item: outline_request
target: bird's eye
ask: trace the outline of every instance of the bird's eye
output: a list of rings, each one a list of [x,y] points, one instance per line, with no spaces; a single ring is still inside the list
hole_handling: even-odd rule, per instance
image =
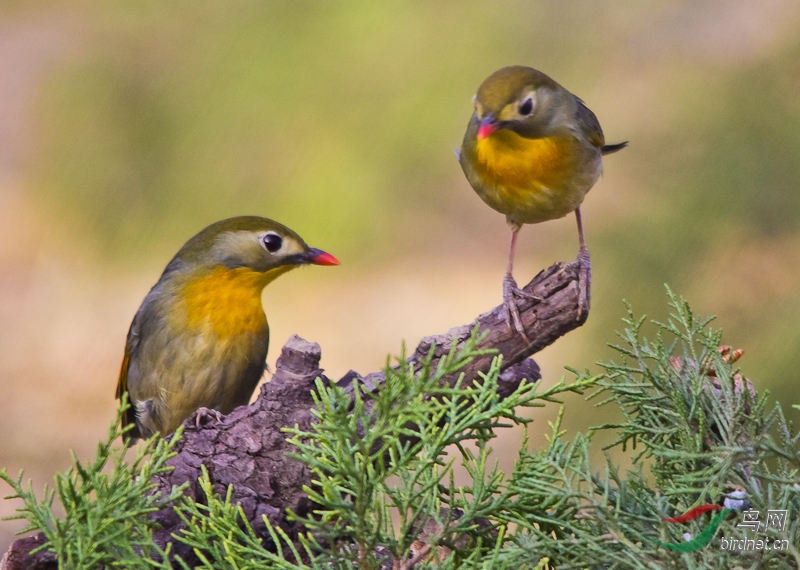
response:
[[[262,242],[265,248],[268,252],[273,253],[277,252],[282,246],[283,240],[278,234],[271,232],[263,236]]]
[[[527,98],[519,107],[519,114],[523,116],[529,115],[532,111],[533,107],[533,102],[531,98]]]

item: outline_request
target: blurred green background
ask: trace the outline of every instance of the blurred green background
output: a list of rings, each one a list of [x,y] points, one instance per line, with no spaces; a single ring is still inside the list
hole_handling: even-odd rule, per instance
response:
[[[748,351],[741,366],[759,389],[770,388],[787,408],[800,401],[794,351],[800,342],[800,4],[796,0],[544,1],[455,2],[394,0],[379,3],[287,1],[5,2],[0,5],[0,466],[25,470],[37,487],[69,464],[69,449],[89,457],[115,413],[113,396],[127,328],[140,302],[181,243],[209,223],[231,215],[254,214],[276,218],[343,261],[341,268],[298,270],[270,286],[263,296],[272,331],[271,364],[292,332],[321,343],[325,370],[335,379],[351,368],[364,373],[377,369],[406,342],[465,323],[500,302],[508,233],[503,217],[486,207],[468,186],[454,157],[471,111],[471,96],[485,76],[505,64],[527,64],[542,70],[584,99],[599,117],[609,142],[631,140],[630,148],[605,160],[605,174],[583,204],[594,273],[592,314],[587,324],[538,355],[547,383],[560,379],[565,365],[584,369],[607,357],[627,299],[638,313],[666,319],[665,282],[687,297],[700,314],[717,314],[727,342]],[[573,259],[578,250],[573,217],[523,228],[514,272],[522,284],[553,261]],[[566,421],[572,431],[603,422],[606,414],[575,398],[568,402]],[[495,448],[508,466],[521,433],[505,434]],[[530,431],[533,444],[540,442],[555,408],[540,411]],[[19,524],[1,523],[0,548],[4,551]],[[15,504],[0,501],[0,515],[12,514]]]

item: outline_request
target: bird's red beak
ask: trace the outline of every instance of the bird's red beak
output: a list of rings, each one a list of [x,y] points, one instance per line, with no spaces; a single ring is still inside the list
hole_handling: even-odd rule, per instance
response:
[[[496,131],[499,127],[498,123],[492,115],[491,112],[484,117],[485,118],[481,121],[476,139],[481,140],[489,136]]]
[[[315,248],[310,248],[306,256],[309,263],[318,265],[331,266],[340,265],[340,262],[331,254]]]

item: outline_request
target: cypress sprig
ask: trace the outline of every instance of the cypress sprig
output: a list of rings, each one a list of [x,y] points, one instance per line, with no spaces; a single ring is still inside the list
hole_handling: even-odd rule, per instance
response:
[[[548,449],[522,453],[509,486],[518,493],[515,513],[521,528],[501,557],[508,566],[532,564],[546,557],[558,568],[619,568],[644,569],[667,568],[712,569],[733,567],[787,569],[800,566],[800,437],[786,421],[779,403],[769,405],[768,393],[760,394],[720,350],[722,332],[708,327],[713,319],[696,317],[685,300],[668,291],[672,313],[666,322],[652,321],[656,331],[653,341],[643,336],[646,317],[636,317],[627,306],[626,329],[617,335],[623,342],[613,346],[620,359],[598,363],[605,373],[598,378],[597,405],[617,407],[622,421],[594,427],[587,436],[579,434],[567,441],[561,428],[561,413],[551,428]],[[767,510],[787,510],[787,525],[783,532],[768,528],[759,538],[788,541],[788,549],[741,552],[721,549],[718,539],[697,552],[672,552],[653,542],[682,543],[689,537],[697,537],[707,525],[711,515],[683,524],[667,524],[662,518],[673,517],[703,503],[719,503],[731,492],[745,492],[752,508],[765,516]],[[600,473],[590,466],[591,436],[598,432],[611,432],[617,437],[607,448],[628,456],[633,467],[622,474],[608,455]],[[725,518],[717,537],[756,538],[736,526],[742,517]]]
[[[129,405],[124,396],[116,420],[110,427],[106,440],[98,444],[95,459],[85,465],[72,453],[73,467],[55,476],[55,489],[44,487],[42,501],[37,499],[30,483],[23,489],[23,473],[14,480],[2,469],[0,475],[14,490],[6,499],[21,499],[24,504],[16,515],[6,518],[27,520],[28,524],[19,532],[41,531],[48,541],[36,551],[46,548],[55,554],[60,568],[95,570],[101,565],[130,568],[171,568],[168,559],[169,552],[158,547],[151,536],[157,526],[148,516],[182,496],[184,486],[173,488],[169,494],[162,496],[151,481],[154,476],[172,469],[165,462],[174,455],[172,450],[180,435],[180,429],[170,441],[154,437],[138,448],[132,462],[125,460],[126,448],[118,444],[123,431],[119,427],[122,415]],[[56,496],[66,514],[60,519],[52,509]]]
[[[388,550],[395,560],[407,560],[422,536],[432,551],[441,546],[456,551],[454,559],[463,562],[472,556],[463,549],[465,544],[490,551],[495,537],[505,533],[510,497],[504,487],[504,474],[489,465],[489,441],[496,436],[496,429],[530,422],[516,412],[518,408],[541,406],[566,392],[581,392],[595,383],[585,379],[569,385],[561,383],[539,393],[534,385],[524,381],[509,397],[499,398],[498,383],[501,361],[498,356],[479,381],[467,386],[462,376],[452,388],[443,384],[443,379],[455,373],[479,353],[475,348],[478,338],[476,330],[461,350],[452,349],[433,370],[430,365],[433,350],[418,372],[410,368],[402,354],[396,367],[385,367],[385,384],[375,395],[363,392],[356,385],[352,400],[341,388],[318,383],[315,397],[317,422],[308,432],[289,428],[290,442],[298,448],[297,458],[309,466],[314,476],[313,486],[304,489],[317,507],[309,517],[295,516],[325,547],[319,558],[333,567],[378,567],[382,548]],[[458,461],[464,466],[473,483],[459,488],[453,482],[453,465]],[[447,455],[450,448],[456,457]]]

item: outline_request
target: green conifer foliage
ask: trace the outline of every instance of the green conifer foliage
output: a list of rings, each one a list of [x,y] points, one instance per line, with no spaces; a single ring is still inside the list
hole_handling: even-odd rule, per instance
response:
[[[149,516],[182,495],[183,487],[174,487],[167,496],[162,496],[151,481],[153,477],[170,469],[165,462],[174,455],[172,448],[180,435],[181,427],[171,442],[153,437],[138,447],[131,462],[125,461],[126,448],[118,445],[122,432],[119,427],[122,414],[129,405],[124,395],[115,422],[111,425],[106,441],[98,443],[95,460],[84,466],[73,453],[74,466],[63,473],[55,475],[55,489],[44,488],[42,501],[37,500],[29,482],[27,490],[22,486],[22,474],[15,480],[2,469],[0,475],[14,490],[6,499],[23,499],[24,505],[12,519],[25,519],[30,523],[19,532],[42,531],[47,539],[46,548],[56,554],[59,568],[81,570],[94,570],[102,566],[118,568],[171,568],[168,562],[160,562],[168,557],[169,552],[158,547],[153,540],[153,532],[158,526]],[[52,509],[56,494],[66,514],[60,519]]]
[[[64,568],[129,567],[186,568],[185,561],[167,556],[153,542],[149,513],[171,502],[187,525],[174,539],[193,548],[204,569],[356,569],[467,568],[517,569],[572,568],[635,569],[797,568],[800,564],[800,437],[785,420],[780,405],[759,392],[736,370],[732,351],[720,349],[722,333],[709,327],[710,319],[697,318],[684,300],[668,292],[672,311],[666,322],[653,322],[655,337],[645,338],[646,320],[628,311],[615,360],[599,363],[602,374],[578,373],[575,381],[544,389],[525,381],[505,399],[498,394],[499,356],[477,382],[442,387],[441,378],[457,372],[476,355],[477,330],[463,348],[452,351],[434,367],[428,362],[414,371],[400,357],[396,366],[385,367],[386,384],[375,393],[355,389],[352,395],[337,386],[316,382],[316,422],[308,431],[286,428],[297,458],[313,472],[313,484],[305,490],[316,506],[307,515],[288,514],[305,531],[294,537],[265,519],[269,540],[260,539],[230,496],[216,496],[205,473],[199,482],[205,499],[197,504],[181,496],[181,488],[159,497],[150,478],[165,469],[173,443],[149,441],[130,464],[110,445],[120,434],[113,427],[92,465],[79,464],[56,478],[56,491],[45,491],[42,502],[5,473],[1,474],[24,504],[18,516],[31,522],[26,530],[42,529]],[[590,390],[598,405],[618,408],[621,420],[569,438],[562,428],[565,404],[552,424],[545,449],[521,449],[514,470],[504,475],[491,460],[489,444],[500,428],[531,422],[522,410],[559,401],[565,393],[583,394]],[[787,511],[785,528],[742,529],[737,508],[712,510],[684,523],[664,521],[704,504],[721,504],[726,497],[745,498],[764,520],[767,510]],[[614,434],[615,460],[624,457],[632,467],[623,472],[608,453],[601,467],[590,462],[595,436],[600,432]],[[723,539],[759,538],[772,545],[784,540],[787,548],[741,551],[723,548]],[[453,468],[461,464],[468,474],[468,485],[456,485]],[[67,514],[59,520],[51,508],[56,493]]]

